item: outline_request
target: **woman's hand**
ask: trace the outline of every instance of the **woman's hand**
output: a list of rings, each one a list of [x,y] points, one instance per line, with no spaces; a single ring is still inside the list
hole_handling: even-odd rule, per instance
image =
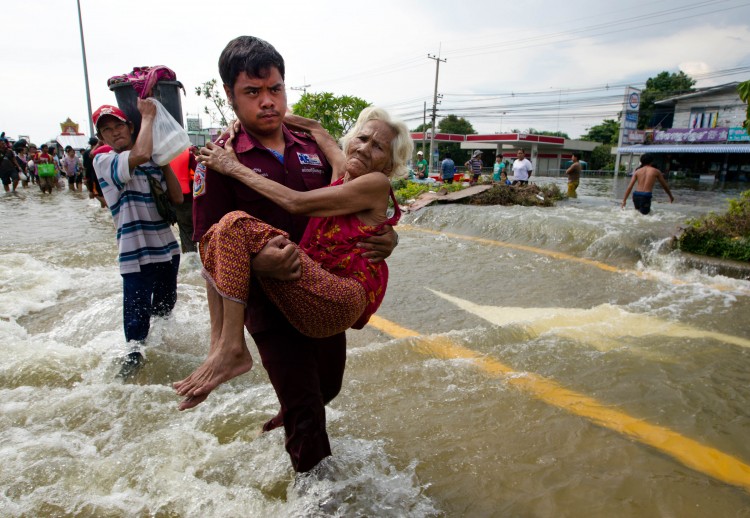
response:
[[[358,247],[366,251],[361,256],[365,258],[371,263],[377,263],[382,261],[391,255],[398,243],[398,236],[393,227],[389,225],[385,225],[379,233],[368,238],[357,244]]]
[[[319,130],[323,129],[322,125],[318,121],[293,114],[291,111],[287,111],[284,117],[284,124],[293,128],[311,133],[315,130]]]
[[[207,143],[206,146],[201,148],[198,156],[197,161],[222,174],[232,177],[237,167],[241,165],[234,151],[232,143],[239,128],[239,120],[234,120],[229,124],[228,131],[229,133],[223,148],[211,142]]]
[[[235,167],[240,164],[231,146],[231,143],[228,139],[224,149],[211,142],[207,143],[205,147],[201,148],[197,161],[205,165],[213,170],[225,175],[231,176]]]

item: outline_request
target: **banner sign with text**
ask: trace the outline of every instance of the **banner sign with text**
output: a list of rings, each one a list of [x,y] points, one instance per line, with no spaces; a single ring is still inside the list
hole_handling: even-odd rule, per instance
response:
[[[689,143],[718,143],[727,141],[729,133],[729,129],[725,127],[719,127],[715,128],[698,128],[692,129],[674,128],[661,131],[656,131],[654,135],[654,143],[672,143],[676,144]]]
[[[726,140],[733,142],[750,142],[750,135],[746,129],[742,127],[733,127],[729,128],[728,139]]]

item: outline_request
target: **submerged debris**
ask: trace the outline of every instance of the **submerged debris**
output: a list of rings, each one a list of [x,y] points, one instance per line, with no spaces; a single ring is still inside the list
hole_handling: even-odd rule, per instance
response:
[[[529,184],[524,186],[520,185],[515,186],[501,185],[495,185],[488,190],[471,197],[469,203],[476,205],[511,205],[534,206],[553,206],[555,201],[561,200],[564,197],[557,185],[551,184],[540,186],[533,184]]]

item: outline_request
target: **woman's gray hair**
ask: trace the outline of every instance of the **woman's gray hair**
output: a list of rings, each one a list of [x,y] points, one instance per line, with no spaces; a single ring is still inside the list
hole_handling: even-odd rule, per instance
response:
[[[395,136],[391,143],[392,159],[393,165],[391,173],[387,176],[391,178],[400,178],[405,177],[408,173],[407,163],[411,156],[413,148],[413,144],[409,130],[405,123],[393,119],[387,111],[381,108],[371,106],[364,109],[360,114],[355,124],[340,140],[343,150],[346,156],[350,140],[359,133],[367,122],[374,120],[378,120],[387,124],[394,132]]]

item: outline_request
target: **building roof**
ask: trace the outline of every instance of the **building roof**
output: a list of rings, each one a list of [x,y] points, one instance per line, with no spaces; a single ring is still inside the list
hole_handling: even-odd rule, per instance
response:
[[[521,133],[489,134],[473,134],[467,135],[435,133],[435,143],[445,143],[452,142],[460,144],[461,149],[474,149],[497,150],[499,145],[506,149],[531,149],[534,144],[540,152],[557,152],[563,150],[591,151],[600,143],[569,139],[562,137]],[[429,135],[421,132],[410,133],[414,143],[421,141],[423,137],[429,142]]]
[[[707,96],[734,90],[736,93],[738,82],[733,82],[720,85],[697,89],[692,92],[662,99],[654,102],[655,105],[674,105],[679,101]]]
[[[69,145],[76,150],[81,149],[86,149],[88,146],[88,137],[84,135],[76,135],[62,134],[57,136],[55,140],[63,149]]]

